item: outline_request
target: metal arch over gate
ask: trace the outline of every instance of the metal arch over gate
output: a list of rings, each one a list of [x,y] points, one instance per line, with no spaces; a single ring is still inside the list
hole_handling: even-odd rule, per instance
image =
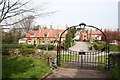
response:
[[[58,43],[57,50],[57,65],[61,67],[70,68],[79,69],[83,69],[98,70],[103,69],[105,70],[109,70],[109,47],[108,42],[106,36],[102,30],[96,27],[89,25],[84,24],[86,23],[81,23],[81,24],[67,28],[60,36],[59,45]],[[67,33],[70,35],[68,32],[69,32],[70,29],[74,29],[73,28],[76,30],[76,34],[78,32],[80,34],[86,32],[88,33],[89,28],[90,29],[89,34],[89,36],[88,35],[87,33],[87,40],[85,40],[85,43],[88,43],[91,49],[86,50],[83,50],[82,47],[79,47],[79,45],[83,45],[84,48],[84,45],[77,41],[74,43],[80,43],[76,46],[80,48],[80,49],[79,50],[71,49],[71,47],[67,48],[65,46],[66,42],[65,44],[65,41],[62,40],[62,36],[66,33]],[[105,45],[101,49],[97,50],[92,49],[93,47],[94,49],[93,45],[94,43],[92,42],[94,42],[91,35],[92,35],[92,29],[96,29],[94,30],[101,32],[102,36],[103,36]],[[78,39],[81,40],[82,43],[84,43],[84,40]],[[81,36],[80,36],[81,38],[83,37]],[[89,39],[88,41],[88,36],[89,38]],[[64,44],[64,45],[62,44],[63,42]],[[84,37],[86,37],[85,35]]]

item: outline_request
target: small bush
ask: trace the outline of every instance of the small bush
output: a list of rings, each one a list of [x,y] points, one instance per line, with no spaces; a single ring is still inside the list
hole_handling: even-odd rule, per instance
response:
[[[95,50],[99,50],[105,47],[106,46],[102,43],[98,43],[94,42],[94,45],[93,45],[95,49]]]
[[[54,49],[54,45],[48,45],[48,50],[53,50]]]
[[[110,51],[120,51],[120,46],[112,45],[110,45]]]
[[[20,45],[16,44],[2,44],[2,49],[15,48],[20,48]]]
[[[7,49],[2,49],[2,54],[5,55],[15,55],[20,53],[19,49],[15,48],[5,48]]]
[[[37,48],[39,49],[46,50],[47,45],[40,44],[42,45],[38,45]],[[54,49],[54,45],[49,44],[48,46],[48,50],[53,50]]]
[[[35,48],[35,45],[28,44],[27,47],[28,48]]]
[[[35,49],[29,49],[31,48],[25,49],[14,49],[10,48],[8,49],[3,49],[2,52],[3,55],[18,55],[19,54],[27,56],[31,54],[34,54],[35,53]]]
[[[9,50],[10,49],[2,49],[2,54],[5,55],[10,55]]]
[[[42,44],[40,45],[38,45],[37,48],[40,49],[45,50],[45,48],[46,46]]]
[[[23,49],[27,49],[27,45],[25,44],[23,44],[19,46],[21,47],[19,48]]]
[[[25,56],[30,54],[34,54],[35,53],[35,49],[20,49],[20,54],[25,55]]]

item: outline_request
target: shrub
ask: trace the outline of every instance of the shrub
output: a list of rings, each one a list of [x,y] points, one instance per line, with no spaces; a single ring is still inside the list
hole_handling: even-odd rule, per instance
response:
[[[46,59],[49,57],[49,58],[52,57],[56,57],[56,51],[50,51],[42,50],[43,52],[41,54],[41,58]]]
[[[34,54],[35,53],[35,49],[20,49],[20,54],[27,56],[31,54]]]
[[[2,49],[11,48],[20,48],[20,45],[16,44],[2,44]]]
[[[48,45],[48,50],[53,50],[54,49],[54,45]]]
[[[20,53],[19,49],[11,48],[5,48],[7,49],[2,49],[2,54],[5,55],[15,55]]]
[[[46,50],[47,45],[41,44],[42,45],[38,45],[37,48],[39,49]],[[50,44],[48,46],[48,50],[53,50],[54,49],[54,45]]]
[[[31,48],[35,48],[35,45],[27,44],[20,44],[22,45],[14,44],[2,44],[2,49],[15,48],[20,48],[24,49]]]
[[[104,44],[100,42],[98,43],[94,42],[94,45],[93,45],[95,49],[95,50],[99,50],[105,47],[105,45]]]
[[[34,54],[35,53],[35,49],[29,49],[31,48],[25,49],[14,49],[11,48],[7,49],[3,49],[2,52],[3,55],[16,55],[21,54],[22,55],[29,56],[30,54]]]
[[[9,44],[2,44],[2,49],[4,49],[9,48]]]
[[[10,49],[2,49],[2,54],[5,55],[10,55],[9,50]]]
[[[35,48],[35,45],[28,44],[27,47],[28,48]]]
[[[112,45],[110,45],[110,51],[120,51],[120,46]]]
[[[37,46],[38,49],[43,49],[44,51],[46,46],[42,44]]]
[[[19,46],[21,47],[19,48],[23,49],[27,49],[27,45],[25,44],[23,44]]]
[[[120,76],[119,78],[120,74],[120,54],[118,53],[119,54],[115,53],[117,54],[110,54],[110,65],[111,63],[110,68],[110,74],[114,80],[120,80]]]

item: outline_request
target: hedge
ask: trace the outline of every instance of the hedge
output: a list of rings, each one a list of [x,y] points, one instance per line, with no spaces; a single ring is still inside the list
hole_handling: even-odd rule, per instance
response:
[[[120,80],[120,53],[113,53],[115,54],[110,54],[110,75],[113,79],[114,80]]]
[[[40,49],[45,50],[46,46],[42,44],[40,45],[38,45],[37,48]]]
[[[57,54],[56,51],[49,51],[38,49],[29,49],[31,48],[27,49],[12,49],[8,48],[10,49],[3,49],[2,52],[3,55],[14,56],[21,56],[21,55],[25,56],[29,56],[30,58],[30,56],[35,58],[39,58],[48,59],[48,57],[53,57],[51,58],[56,57]]]
[[[29,44],[24,44],[20,45],[20,48],[24,49],[29,48],[35,48],[35,45]]]
[[[47,45],[41,44],[42,45],[38,45],[37,48],[39,49],[46,50]],[[48,50],[53,50],[55,46],[51,44],[48,45]]]
[[[20,49],[20,54],[27,56],[31,55],[29,54],[34,54],[35,53],[35,49]]]
[[[2,49],[11,48],[20,48],[20,45],[16,44],[2,44]]]
[[[93,45],[95,49],[96,50],[100,50],[106,46],[102,43],[99,43],[99,44],[95,42],[94,41],[94,45]]]
[[[17,45],[19,44],[2,44],[2,49],[11,48],[20,48],[24,49],[31,48],[35,48],[35,45],[27,44]]]
[[[27,45],[25,44],[23,44],[19,46],[21,47],[19,48],[23,49],[27,49]]]
[[[120,46],[110,45],[110,51],[120,51]]]
[[[99,50],[103,48],[105,46],[103,42],[99,41],[95,41],[94,44],[94,46],[95,50]],[[109,45],[110,47],[109,46],[110,50],[111,51],[115,51],[119,52],[120,50],[120,46],[113,45]]]
[[[54,45],[48,45],[48,50],[53,50],[54,49]]]
[[[35,48],[35,45],[33,45],[29,44],[28,46],[27,44],[27,48]]]
[[[35,49],[16,49],[11,48],[7,49],[2,49],[2,54],[5,55],[20,55],[18,54],[22,55],[26,55],[33,54],[35,53]]]

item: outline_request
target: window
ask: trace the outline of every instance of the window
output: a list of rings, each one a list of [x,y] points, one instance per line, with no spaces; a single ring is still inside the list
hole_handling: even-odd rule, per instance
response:
[[[42,44],[45,44],[45,41],[42,41]]]
[[[34,37],[34,34],[31,34],[30,37]]]
[[[32,44],[30,40],[27,41],[28,44]]]
[[[53,41],[49,42],[52,43],[53,43]]]

